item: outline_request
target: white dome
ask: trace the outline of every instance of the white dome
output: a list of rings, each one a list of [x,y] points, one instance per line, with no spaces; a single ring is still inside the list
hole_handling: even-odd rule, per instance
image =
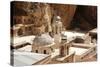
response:
[[[61,19],[61,17],[59,16],[57,16],[56,19]]]
[[[36,44],[39,45],[48,45],[53,43],[54,42],[53,37],[52,39],[48,33],[44,33],[46,34],[42,34],[41,36],[36,36],[33,42],[33,44],[34,42],[36,46]]]

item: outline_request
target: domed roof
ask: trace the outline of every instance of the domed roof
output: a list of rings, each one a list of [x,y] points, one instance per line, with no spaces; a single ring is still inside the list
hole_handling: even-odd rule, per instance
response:
[[[61,17],[59,16],[57,16],[56,19],[61,19]]]
[[[48,45],[53,43],[54,41],[52,37],[49,37],[51,36],[47,33],[43,34],[39,36],[36,36],[33,42],[34,43],[38,45]]]

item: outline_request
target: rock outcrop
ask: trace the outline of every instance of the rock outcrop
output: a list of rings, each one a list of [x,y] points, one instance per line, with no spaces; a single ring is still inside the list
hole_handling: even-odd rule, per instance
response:
[[[42,33],[47,32],[53,31],[52,30],[50,26],[52,24],[53,16],[56,15],[57,15],[61,17],[61,21],[63,22],[63,26],[67,29],[71,29],[77,27],[78,27],[82,30],[90,30],[96,27],[97,27],[97,7],[95,6],[81,6],[77,5],[61,4],[55,4],[41,3],[33,2],[35,3],[31,2],[15,1],[13,2],[12,3],[12,17],[11,17],[13,20],[13,17],[19,21],[20,18],[24,17],[25,18],[21,21],[20,22],[20,24],[23,24],[24,21],[24,25],[29,23],[29,24],[33,24],[33,26],[31,27],[34,34],[36,34],[40,33],[40,30]],[[19,24],[19,22],[16,22],[16,24],[14,19],[12,24],[14,25]],[[17,18],[20,17],[19,19]]]

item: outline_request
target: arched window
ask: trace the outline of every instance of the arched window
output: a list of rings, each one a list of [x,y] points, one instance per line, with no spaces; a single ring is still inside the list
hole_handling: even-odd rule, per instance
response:
[[[44,54],[46,54],[46,50],[44,50]]]
[[[17,24],[16,21],[16,19],[14,19],[13,22],[13,24]]]
[[[30,20],[32,19],[28,19],[28,22],[32,21]]]
[[[38,50],[36,50],[36,53],[38,53]]]
[[[23,30],[21,29],[19,29],[17,33],[18,33],[18,37],[19,36],[23,35]]]

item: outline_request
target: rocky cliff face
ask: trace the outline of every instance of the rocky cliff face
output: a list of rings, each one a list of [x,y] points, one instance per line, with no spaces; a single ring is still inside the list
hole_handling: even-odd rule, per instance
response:
[[[52,13],[55,13],[62,18],[61,19],[61,20],[66,29],[68,29],[70,27],[71,23],[72,20],[76,10],[77,6],[76,5],[72,5],[58,4],[51,4],[50,6],[52,7],[54,12]]]
[[[52,23],[53,17],[55,14],[61,17],[61,20],[63,24],[66,29],[70,29],[73,28],[78,27],[83,30],[89,30],[94,28],[97,27],[97,7],[91,6],[79,6],[73,5],[57,4],[50,4],[40,3],[24,2],[15,2],[17,1],[13,2],[13,9],[12,7],[13,11],[13,15],[16,16],[16,15],[18,16],[22,15],[21,16],[25,15],[26,17],[26,15],[31,17],[32,19],[33,24],[38,27],[44,25],[46,28],[47,30],[49,26],[50,27],[49,25]]]
[[[74,28],[76,24],[76,27],[78,27],[83,30],[90,30],[97,27],[97,7],[95,6],[78,6],[78,9],[77,7],[73,20],[72,25]]]
[[[61,16],[61,17],[63,24],[66,28],[70,27],[70,23],[74,15],[76,8],[76,6],[75,5],[71,5],[57,4],[51,4],[45,5],[41,3],[35,3],[21,2],[15,2],[12,4],[14,5],[13,8],[14,13],[13,11],[14,14],[12,15],[31,15],[34,20],[35,24],[39,24],[37,25],[42,24],[42,20],[44,22],[43,16],[44,18],[45,14],[45,10],[47,6],[47,11],[49,19],[49,21],[50,23],[53,18],[53,15],[56,14],[59,16]],[[40,22],[40,23],[37,22],[41,21]],[[39,20],[36,20],[37,19]]]

